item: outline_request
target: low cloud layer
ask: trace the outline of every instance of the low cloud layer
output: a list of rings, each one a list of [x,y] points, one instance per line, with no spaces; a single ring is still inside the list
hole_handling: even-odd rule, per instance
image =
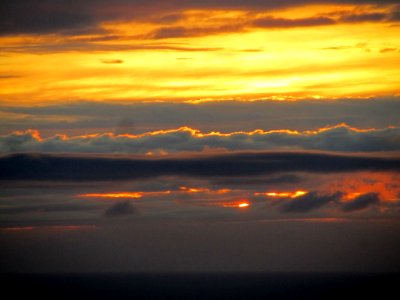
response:
[[[334,173],[341,172],[374,171],[385,171],[400,172],[400,159],[396,157],[387,157],[352,155],[341,155],[325,153],[307,152],[266,152],[262,153],[235,153],[215,155],[183,156],[161,158],[102,156],[57,155],[35,154],[18,154],[0,157],[0,180],[37,180],[60,181],[85,181],[139,179],[154,178],[162,176],[179,176],[199,178],[251,176],[267,175],[284,172]]]
[[[329,203],[339,201],[343,195],[340,191],[333,194],[327,195],[322,195],[315,192],[305,194],[301,197],[293,199],[285,203],[282,207],[282,212],[303,213],[308,212],[326,205]]]
[[[328,128],[324,128],[314,131],[306,131],[302,132],[286,130],[265,131],[259,130],[248,132],[221,133],[217,132],[204,133],[194,129],[186,127],[172,130],[164,130],[137,135],[108,133],[71,137],[60,135],[42,139],[39,132],[31,130],[24,132],[17,132],[0,137],[0,153],[27,152],[84,153],[121,153],[144,154],[160,154],[186,152],[198,152],[214,150],[223,150],[230,151],[292,149],[321,150],[351,152],[394,151],[400,151],[400,127],[394,127],[378,129],[361,130],[342,124]]]
[[[104,214],[107,217],[119,217],[132,215],[137,213],[137,211],[134,207],[131,202],[127,201],[122,201],[124,202],[119,202],[113,205],[106,210]]]

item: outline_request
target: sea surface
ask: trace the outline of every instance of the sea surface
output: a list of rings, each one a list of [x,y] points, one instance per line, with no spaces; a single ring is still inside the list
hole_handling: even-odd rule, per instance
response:
[[[352,297],[359,299],[366,297],[374,299],[395,299],[400,287],[400,274],[373,274],[281,273],[179,273],[111,274],[98,273],[94,274],[1,274],[2,295],[8,295],[5,299],[31,299],[35,298],[42,299],[181,299],[340,299]]]

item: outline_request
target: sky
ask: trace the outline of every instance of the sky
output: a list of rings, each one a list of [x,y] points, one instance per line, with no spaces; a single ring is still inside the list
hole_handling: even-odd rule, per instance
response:
[[[398,272],[400,268],[400,59],[400,6],[397,0],[308,0],[224,0],[220,1],[178,0],[53,1],[49,0],[3,0],[0,6],[0,240],[3,246],[0,255],[0,271],[5,272],[307,272]]]

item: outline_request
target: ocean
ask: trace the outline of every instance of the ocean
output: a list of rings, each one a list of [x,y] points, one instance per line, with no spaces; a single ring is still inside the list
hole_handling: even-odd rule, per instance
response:
[[[98,273],[94,274],[1,274],[2,295],[10,295],[8,299],[30,298],[49,299],[180,299],[338,299],[352,297],[365,297],[381,299],[397,294],[400,283],[400,274],[378,274],[300,273],[165,273],[123,274],[115,273],[111,274]]]

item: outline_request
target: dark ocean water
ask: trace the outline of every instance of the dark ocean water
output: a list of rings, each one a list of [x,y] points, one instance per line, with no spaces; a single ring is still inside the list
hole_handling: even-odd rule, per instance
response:
[[[147,274],[39,274],[32,275],[24,274],[1,274],[2,295],[10,295],[7,299],[18,299],[22,297],[29,299],[36,297],[40,299],[196,299],[340,299],[351,296],[357,299],[368,296],[376,299],[391,298],[395,297],[400,287],[400,274],[336,274],[298,273],[151,273]]]

